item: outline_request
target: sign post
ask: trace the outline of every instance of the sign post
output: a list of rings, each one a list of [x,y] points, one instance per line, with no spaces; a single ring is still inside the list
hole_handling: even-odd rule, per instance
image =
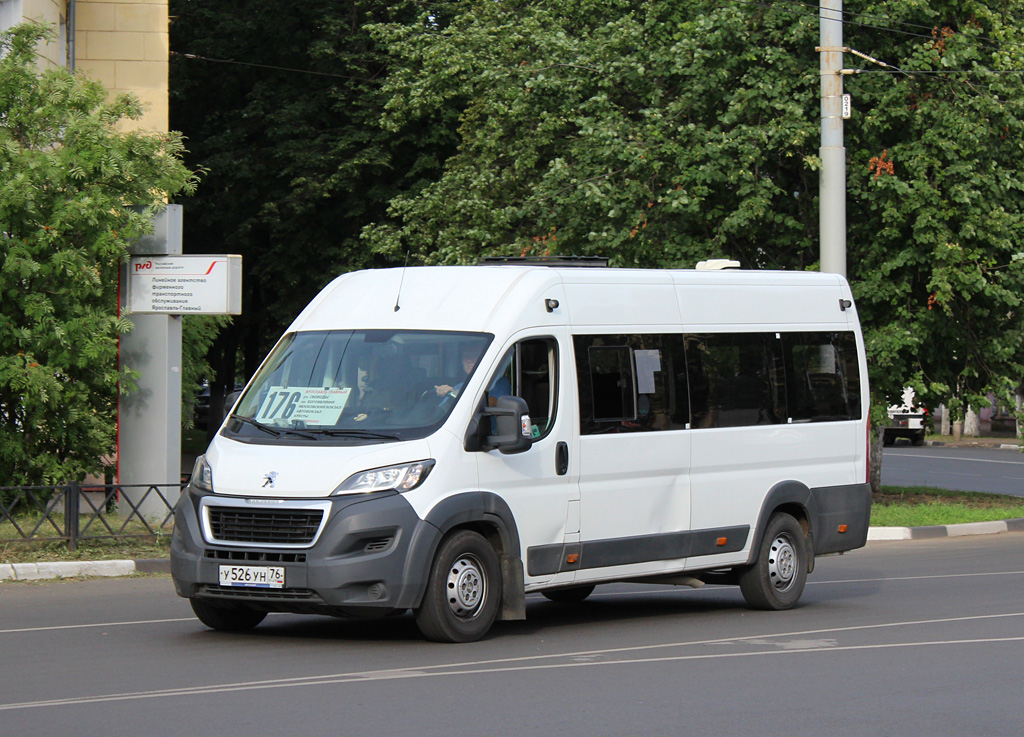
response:
[[[182,314],[239,314],[241,310],[241,256],[224,255],[202,256],[182,255],[182,205],[170,205],[154,219],[154,234],[140,240],[130,249],[131,259],[121,272],[121,314],[130,317],[135,327],[120,339],[119,368],[126,367],[138,373],[135,390],[118,398],[118,481],[131,505],[120,510],[124,517],[136,513],[147,519],[163,519],[168,513],[166,504],[150,487],[157,486],[170,505],[176,503],[181,474]]]
[[[145,255],[131,257],[128,270],[128,309],[133,314],[241,314],[241,255],[201,255],[155,256]]]

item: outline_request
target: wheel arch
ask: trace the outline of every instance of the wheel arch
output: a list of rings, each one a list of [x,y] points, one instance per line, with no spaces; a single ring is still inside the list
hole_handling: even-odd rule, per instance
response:
[[[797,520],[803,529],[806,540],[808,563],[808,572],[812,572],[814,565],[813,545],[814,521],[817,516],[817,506],[813,491],[800,481],[788,480],[777,483],[767,494],[760,510],[752,540],[747,565],[751,565],[755,562],[768,523],[772,516],[780,512],[789,514]]]
[[[525,619],[525,587],[519,535],[514,515],[505,500],[492,492],[476,491],[457,494],[441,500],[425,517],[425,529],[437,531],[429,536],[419,536],[409,557],[410,565],[414,562],[418,569],[410,580],[417,580],[414,599],[410,606],[414,608],[419,606],[425,593],[429,571],[442,540],[456,530],[465,529],[477,532],[493,546],[500,559],[502,579],[502,606],[498,616],[500,620]]]

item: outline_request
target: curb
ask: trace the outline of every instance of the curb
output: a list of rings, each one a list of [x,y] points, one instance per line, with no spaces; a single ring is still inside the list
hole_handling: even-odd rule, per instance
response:
[[[911,540],[928,539],[1009,532],[1024,531],[1024,518],[1016,518],[1007,520],[970,523],[940,526],[928,526],[911,528],[907,527],[869,527],[867,541]]]
[[[140,560],[78,561],[0,564],[0,581],[9,580],[25,580],[58,579],[84,577],[121,577],[139,573],[170,573],[170,559],[146,559]]]
[[[125,577],[136,573],[151,574],[169,574],[171,570],[170,559],[143,559],[138,560],[83,561],[0,564],[0,581],[11,580],[31,580],[88,577]],[[869,527],[867,541],[892,541],[929,539],[1012,532],[1024,532],[1024,517],[1007,520],[959,524],[942,526],[908,527]]]
[[[927,447],[970,448],[982,448],[1012,450],[1020,450],[1021,446],[1016,443],[986,444],[966,443],[962,442],[958,444],[954,442],[928,440],[925,444]]]

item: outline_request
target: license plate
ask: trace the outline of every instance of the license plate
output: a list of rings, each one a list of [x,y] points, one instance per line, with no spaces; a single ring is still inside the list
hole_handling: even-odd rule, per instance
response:
[[[270,588],[279,589],[284,587],[285,573],[285,567],[269,566],[220,565],[219,570],[219,582],[221,586],[240,587]]]

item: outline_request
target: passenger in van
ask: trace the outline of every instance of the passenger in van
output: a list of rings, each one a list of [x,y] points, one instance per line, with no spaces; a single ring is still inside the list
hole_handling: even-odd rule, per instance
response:
[[[351,394],[346,406],[346,414],[350,415],[354,421],[359,422],[366,420],[372,414],[391,411],[394,404],[389,380],[384,371],[379,369],[380,362],[366,357],[360,359],[357,365],[356,385]]]
[[[364,421],[368,416],[370,411],[376,408],[376,391],[372,384],[372,370],[371,363],[367,360],[358,362],[357,369],[356,385],[353,389],[346,406],[347,413],[352,414],[354,421]]]

